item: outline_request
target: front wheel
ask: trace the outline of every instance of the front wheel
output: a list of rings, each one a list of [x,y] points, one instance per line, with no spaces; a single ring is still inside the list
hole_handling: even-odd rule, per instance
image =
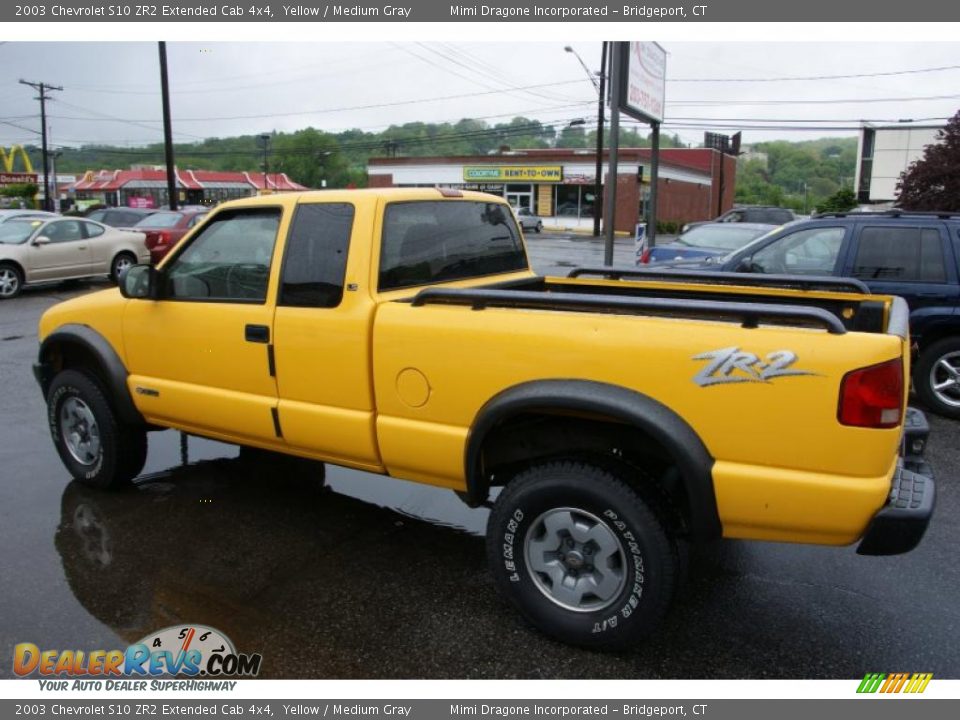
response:
[[[93,376],[76,370],[63,370],[54,377],[48,393],[48,420],[54,444],[65,466],[75,479],[89,486],[106,489],[122,487],[139,474],[145,464],[147,449],[146,432],[141,428],[125,427],[119,423],[100,385]]]
[[[927,407],[937,414],[960,420],[960,337],[948,337],[933,343],[921,351],[914,373],[914,381],[916,392]]]
[[[490,516],[487,533],[488,560],[499,590],[537,629],[564,642],[588,647],[618,649],[630,646],[654,630],[665,613],[673,593],[679,565],[676,546],[657,516],[623,479],[596,465],[577,462],[547,462],[533,465],[516,476],[501,493]]]

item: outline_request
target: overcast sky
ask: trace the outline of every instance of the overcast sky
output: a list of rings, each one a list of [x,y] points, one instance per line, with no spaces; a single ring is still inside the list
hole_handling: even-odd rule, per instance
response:
[[[359,128],[371,131],[410,121],[441,122],[474,116],[495,123],[521,115],[560,125],[576,118],[596,119],[596,95],[581,65],[563,47],[572,43],[591,69],[599,69],[600,44],[592,42],[464,43],[312,43],[171,42],[168,53],[175,141],[186,142],[218,136],[293,130],[309,126],[328,131]],[[858,119],[886,120],[950,117],[960,108],[960,43],[773,43],[667,42],[667,133],[678,132],[686,142],[701,142],[704,128],[728,132],[743,128],[745,143],[778,138],[796,139],[857,134],[834,128],[855,125]],[[52,146],[73,146],[94,142],[131,146],[162,140],[157,43],[40,43],[0,42],[0,145],[39,141],[39,105],[31,88],[18,84],[20,78],[63,86],[48,107]],[[749,125],[784,125],[786,120],[823,120],[824,129],[802,133],[779,129],[750,129]],[[895,73],[946,67],[937,71],[840,79],[790,80],[799,77]]]

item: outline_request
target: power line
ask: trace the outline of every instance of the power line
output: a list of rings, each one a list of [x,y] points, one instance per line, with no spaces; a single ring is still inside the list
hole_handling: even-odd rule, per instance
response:
[[[722,83],[759,83],[774,82],[849,79],[898,76],[955,70],[960,69],[960,65],[950,65],[945,66],[870,73],[827,75],[772,77],[750,78],[668,78],[667,82],[699,82]]]
[[[284,112],[275,112],[263,114],[227,116],[189,117],[175,118],[179,122],[202,122],[232,120],[259,119],[305,115],[316,115],[361,110],[378,109],[408,105],[429,103],[457,99],[486,96],[508,92],[508,90],[489,90],[477,92],[406,100],[383,103],[353,106]],[[582,83],[582,80],[568,80],[524,86],[515,89],[520,90],[535,88],[552,87]],[[137,119],[125,119],[131,122],[153,122],[153,119]],[[63,119],[85,119],[64,117]]]
[[[917,96],[878,98],[828,99],[807,99],[799,100],[785,99],[763,100],[733,100],[729,99],[705,101],[668,101],[666,105],[677,107],[705,107],[738,105],[736,106],[777,105],[817,105],[867,103],[900,102],[929,101],[936,100],[952,100],[960,98],[960,95],[951,95]]]

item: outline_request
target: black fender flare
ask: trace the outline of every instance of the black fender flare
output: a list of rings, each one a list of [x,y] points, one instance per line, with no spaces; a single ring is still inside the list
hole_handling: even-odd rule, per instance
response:
[[[500,423],[520,413],[570,411],[606,416],[644,431],[667,451],[676,464],[688,497],[692,540],[718,539],[722,534],[712,475],[714,460],[698,435],[677,413],[655,399],[628,388],[593,381],[577,380],[543,380],[524,383],[500,392],[485,404],[477,414],[468,435],[465,455],[466,501],[473,506],[484,504],[490,487],[481,466],[481,452],[487,435]]]
[[[106,385],[105,390],[112,405],[120,420],[127,424],[138,425],[145,425],[146,421],[134,404],[127,385],[128,372],[123,362],[109,341],[91,327],[80,324],[67,324],[58,328],[44,339],[40,346],[35,374],[45,397],[53,379],[54,369],[50,361],[52,353],[58,346],[69,345],[81,347],[98,362],[98,376]]]

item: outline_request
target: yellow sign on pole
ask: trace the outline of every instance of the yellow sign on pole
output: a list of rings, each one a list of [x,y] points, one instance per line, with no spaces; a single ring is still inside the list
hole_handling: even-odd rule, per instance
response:
[[[463,180],[471,182],[502,182],[525,183],[558,183],[563,181],[563,169],[561,165],[543,166],[504,166],[484,165],[482,166],[464,166],[463,171]]]

